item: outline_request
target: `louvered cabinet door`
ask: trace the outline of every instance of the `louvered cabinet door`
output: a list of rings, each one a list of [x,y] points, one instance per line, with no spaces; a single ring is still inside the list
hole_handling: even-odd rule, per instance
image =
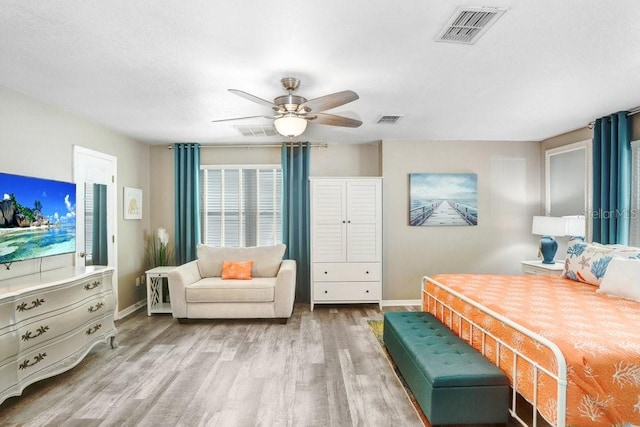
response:
[[[312,237],[312,258],[314,262],[344,262],[346,258],[346,186],[345,180],[322,180],[318,181],[312,181],[311,194],[312,205],[311,209]]]
[[[378,262],[381,257],[381,180],[364,180],[354,179],[347,182],[347,262]]]

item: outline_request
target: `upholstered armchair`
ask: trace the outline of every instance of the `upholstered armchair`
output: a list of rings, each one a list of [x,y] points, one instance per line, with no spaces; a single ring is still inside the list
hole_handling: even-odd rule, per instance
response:
[[[168,280],[172,313],[181,323],[187,319],[262,318],[277,318],[285,322],[292,315],[296,281],[296,260],[282,260],[286,245],[280,245],[239,248],[223,248],[200,245],[196,248],[198,259],[178,267],[168,273]],[[250,268],[250,273],[241,275],[242,279],[236,278],[237,268]]]

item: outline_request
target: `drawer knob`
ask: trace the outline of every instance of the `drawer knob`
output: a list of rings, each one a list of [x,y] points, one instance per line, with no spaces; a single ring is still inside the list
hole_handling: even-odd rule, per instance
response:
[[[366,290],[366,293],[369,293],[369,290]]]
[[[369,274],[369,271],[366,271],[366,274]]]
[[[324,293],[327,294],[328,292],[329,291],[325,290]]]
[[[328,274],[327,270],[326,272],[325,270],[324,274]]]

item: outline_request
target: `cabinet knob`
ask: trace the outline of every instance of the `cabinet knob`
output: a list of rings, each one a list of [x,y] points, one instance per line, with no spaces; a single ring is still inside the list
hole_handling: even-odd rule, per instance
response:
[[[366,290],[366,293],[369,293],[369,290]]]
[[[324,274],[328,274],[327,270],[326,272],[325,270]]]
[[[343,219],[342,223],[346,223],[345,219],[344,221]]]
[[[346,222],[351,223],[350,219],[349,221]]]
[[[366,271],[366,274],[369,274],[369,271]]]
[[[328,292],[329,291],[325,290],[324,293],[327,294]]]

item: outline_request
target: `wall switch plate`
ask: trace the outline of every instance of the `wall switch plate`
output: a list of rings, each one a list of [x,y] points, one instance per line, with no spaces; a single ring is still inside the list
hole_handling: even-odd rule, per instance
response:
[[[135,282],[136,286],[140,286],[141,284],[141,279],[140,277],[136,277],[136,278]]]

